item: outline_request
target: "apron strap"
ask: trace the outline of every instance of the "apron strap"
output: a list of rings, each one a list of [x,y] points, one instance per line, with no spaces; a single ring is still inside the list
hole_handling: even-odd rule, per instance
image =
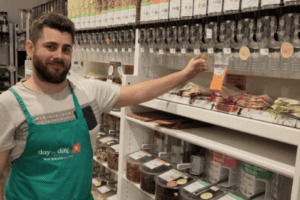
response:
[[[80,105],[73,89],[70,82],[69,81],[68,79],[69,88],[70,87],[73,98],[73,100],[74,102],[76,115],[78,119],[84,119],[84,116]]]
[[[35,124],[35,120],[34,119],[29,112],[26,106],[25,105],[25,104],[20,95],[11,87],[8,89],[13,93],[20,105],[25,115],[26,119],[29,125],[31,122],[31,124]]]

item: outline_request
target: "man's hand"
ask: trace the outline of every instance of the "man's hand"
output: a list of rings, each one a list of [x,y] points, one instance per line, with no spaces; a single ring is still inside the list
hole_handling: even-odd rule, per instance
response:
[[[186,67],[181,71],[184,73],[185,73],[187,80],[194,78],[198,73],[203,72],[208,70],[208,60],[206,55],[201,54],[190,60],[190,61]]]

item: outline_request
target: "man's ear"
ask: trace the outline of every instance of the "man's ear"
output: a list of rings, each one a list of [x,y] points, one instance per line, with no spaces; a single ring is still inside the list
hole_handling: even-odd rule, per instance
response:
[[[34,45],[32,41],[28,40],[26,42],[26,52],[28,56],[32,59],[33,59]]]

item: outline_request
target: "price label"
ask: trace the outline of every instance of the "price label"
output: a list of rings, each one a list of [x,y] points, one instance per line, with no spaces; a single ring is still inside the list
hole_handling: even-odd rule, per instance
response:
[[[223,48],[223,53],[227,55],[231,54],[231,48]]]
[[[154,49],[152,48],[149,49],[150,53],[154,53]]]
[[[194,49],[194,53],[195,55],[199,55],[201,53],[200,50],[201,49]]]
[[[191,193],[192,193],[198,190],[199,189],[200,189],[208,185],[206,182],[198,180],[198,181],[195,182],[183,188],[185,190]]]
[[[106,53],[106,49],[101,50],[104,52],[102,53]]]
[[[182,54],[186,54],[186,49],[184,48],[182,48],[181,51]]]
[[[109,53],[112,53],[112,49],[109,49]]]
[[[245,61],[246,60],[248,59],[250,55],[250,51],[248,47],[244,46],[242,47],[241,48],[239,52],[239,55],[240,59]]]
[[[118,50],[117,47],[116,49],[115,47],[114,52],[116,52],[117,54]]]
[[[177,53],[176,52],[176,49],[174,48],[172,49],[170,49],[170,53],[173,54]]]
[[[105,186],[98,188],[98,191],[102,194],[104,194],[111,191],[111,189],[106,186]]]
[[[208,50],[208,54],[213,54],[214,53],[214,49],[212,48],[208,48],[207,52]]]
[[[269,49],[267,48],[263,48],[265,49],[260,49],[260,55],[268,55],[269,53]]]
[[[295,127],[297,122],[297,119],[293,118],[287,118],[285,122],[284,121],[284,125],[291,127]]]
[[[152,170],[161,166],[165,164],[166,166],[166,162],[160,159],[157,159],[144,163],[144,167],[145,166]]]
[[[132,52],[132,48],[128,48],[128,52]]]
[[[111,146],[111,148],[115,150],[119,150],[119,144]]]
[[[206,29],[206,35],[207,39],[212,39],[212,29]]]
[[[106,143],[112,141],[114,139],[111,137],[107,137],[100,140],[101,143]]]
[[[131,154],[130,157],[135,160],[138,160],[150,154],[144,151],[138,151],[138,152]]]
[[[294,48],[292,44],[288,42],[284,42],[281,47],[281,54],[283,58],[288,58],[292,56],[294,51]]]
[[[159,52],[159,54],[162,54],[160,55],[164,54],[164,50],[162,49],[160,49]]]
[[[124,53],[125,52],[125,48],[122,48],[122,52]]]
[[[160,177],[160,178],[168,182],[177,179],[182,176],[182,173],[176,170],[171,170],[169,171],[164,173],[158,176]]]

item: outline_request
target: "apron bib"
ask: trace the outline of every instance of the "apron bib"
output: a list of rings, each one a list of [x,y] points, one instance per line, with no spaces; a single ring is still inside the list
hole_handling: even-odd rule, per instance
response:
[[[26,146],[22,155],[12,163],[12,170],[6,186],[6,199],[11,200],[93,200],[91,193],[92,172],[93,160],[93,154],[88,127],[79,103],[73,90],[69,83],[75,107],[76,119],[70,121],[43,125],[37,125],[34,119],[29,112],[22,99],[16,91],[12,88],[9,89],[16,97],[26,117],[28,124],[28,134]]]

